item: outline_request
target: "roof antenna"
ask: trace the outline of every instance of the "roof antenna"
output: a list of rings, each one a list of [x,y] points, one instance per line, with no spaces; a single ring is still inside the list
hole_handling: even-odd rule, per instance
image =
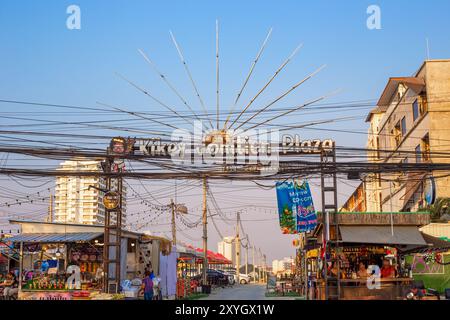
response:
[[[427,60],[430,60],[430,53],[429,44],[429,40],[427,36],[426,40],[426,44],[427,56]]]

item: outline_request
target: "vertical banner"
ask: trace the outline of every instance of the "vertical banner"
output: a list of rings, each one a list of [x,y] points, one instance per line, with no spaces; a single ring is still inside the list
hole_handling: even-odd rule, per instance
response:
[[[295,199],[295,191],[293,182],[287,181],[282,182],[276,182],[276,188],[277,198],[279,218],[280,227],[283,234],[293,234],[297,233],[297,205],[294,203]]]
[[[301,183],[294,182],[295,196],[294,202],[297,204],[297,232],[307,232],[312,230],[316,227],[317,223],[317,216],[316,212],[314,208],[313,200],[309,184],[306,180]]]

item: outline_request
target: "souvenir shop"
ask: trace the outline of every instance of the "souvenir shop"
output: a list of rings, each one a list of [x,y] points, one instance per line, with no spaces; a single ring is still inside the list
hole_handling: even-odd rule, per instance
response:
[[[308,282],[307,294],[309,299],[315,300],[330,299],[396,300],[405,298],[405,294],[411,287],[414,281],[410,266],[406,261],[406,255],[420,248],[429,246],[423,235],[416,226],[393,226],[365,225],[363,226],[339,226],[340,239],[339,246],[334,247],[329,243],[329,249],[325,251],[324,244],[319,240],[323,239],[323,228],[316,235],[318,242],[316,247],[306,251],[306,271]]]
[[[124,298],[124,294],[108,294],[102,293],[103,287],[103,226],[97,226],[25,221],[10,221],[21,226],[21,233],[8,239],[8,243],[12,249],[18,251],[20,257],[18,274],[19,286],[19,299],[28,300],[118,299]],[[139,271],[140,267],[138,250],[140,235],[135,233],[124,231],[122,235],[121,263],[122,279],[133,279],[139,277]]]

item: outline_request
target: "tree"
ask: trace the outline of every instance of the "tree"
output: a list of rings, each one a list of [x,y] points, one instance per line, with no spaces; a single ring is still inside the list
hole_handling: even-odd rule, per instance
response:
[[[450,214],[450,198],[437,198],[433,205],[429,205],[423,209],[425,210],[423,211],[429,211],[431,214],[431,220],[434,222],[446,222],[449,220]]]

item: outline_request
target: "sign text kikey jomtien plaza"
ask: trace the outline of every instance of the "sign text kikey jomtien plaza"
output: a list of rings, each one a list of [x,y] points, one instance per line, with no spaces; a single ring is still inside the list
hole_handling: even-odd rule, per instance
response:
[[[259,168],[261,172],[274,173],[278,172],[280,156],[289,155],[312,154],[319,154],[323,152],[331,152],[335,145],[333,139],[303,139],[297,134],[282,134],[277,130],[215,130],[207,131],[203,130],[202,123],[199,121],[195,123],[193,134],[183,129],[174,130],[169,141],[159,138],[143,138],[127,139],[119,137],[112,139],[110,147],[110,152],[115,155],[138,154],[156,158],[170,158],[173,163],[189,166],[214,165],[222,166],[223,170],[229,171],[233,170],[233,166],[253,166]]]

